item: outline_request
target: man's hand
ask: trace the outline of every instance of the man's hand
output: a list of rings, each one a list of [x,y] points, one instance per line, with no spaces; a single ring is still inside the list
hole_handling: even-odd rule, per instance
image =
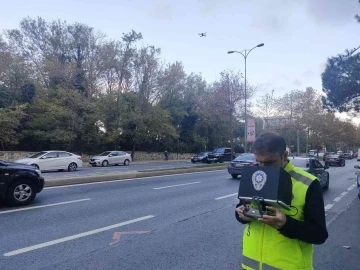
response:
[[[269,206],[266,206],[267,210],[273,211],[275,213],[274,216],[264,215],[263,216],[263,217],[258,219],[258,221],[268,225],[276,229],[280,229],[281,228],[285,225],[286,221],[286,215],[283,213],[277,208]]]
[[[250,222],[252,219],[253,218],[247,217],[243,214],[244,212],[244,205],[242,205],[238,207],[237,206],[236,211],[241,219],[242,220],[246,222]]]

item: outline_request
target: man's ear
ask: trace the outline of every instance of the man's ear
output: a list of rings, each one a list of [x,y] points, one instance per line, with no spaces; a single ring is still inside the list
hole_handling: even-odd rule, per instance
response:
[[[284,154],[284,161],[287,161],[288,157],[288,151],[285,151]]]

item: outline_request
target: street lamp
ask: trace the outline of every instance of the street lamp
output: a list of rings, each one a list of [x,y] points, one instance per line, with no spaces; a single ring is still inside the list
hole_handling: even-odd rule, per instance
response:
[[[247,69],[246,71],[247,63],[247,58],[250,52],[255,48],[264,46],[264,43],[261,43],[249,50],[237,51],[228,51],[228,54],[237,53],[241,54],[244,58],[245,62],[245,143],[244,148],[245,154],[247,151],[247,76]]]

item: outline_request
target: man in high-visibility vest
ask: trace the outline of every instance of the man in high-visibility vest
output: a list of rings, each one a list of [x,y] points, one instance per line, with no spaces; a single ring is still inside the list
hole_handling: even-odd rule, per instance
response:
[[[293,198],[291,204],[297,211],[293,210],[289,211],[268,206],[268,210],[273,211],[274,215],[265,215],[261,218],[250,218],[243,215],[244,203],[241,199],[237,206],[235,214],[238,221],[246,225],[243,236],[242,268],[248,270],[258,269],[261,270],[273,270],[277,269],[292,270],[313,270],[313,244],[323,244],[328,237],[325,218],[324,202],[321,187],[319,181],[316,177],[301,169],[294,166],[288,158],[288,154],[286,150],[286,142],[284,138],[275,132],[267,132],[260,135],[253,144],[253,151],[260,166],[275,166],[282,167],[291,175]]]

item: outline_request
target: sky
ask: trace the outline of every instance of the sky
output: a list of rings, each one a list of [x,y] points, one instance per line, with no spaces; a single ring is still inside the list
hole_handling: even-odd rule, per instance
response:
[[[181,61],[187,73],[201,73],[208,83],[218,79],[221,71],[229,69],[244,72],[244,58],[239,54],[226,54],[230,49],[239,51],[250,49],[260,43],[266,44],[252,51],[247,58],[247,78],[249,83],[257,88],[256,98],[262,95],[274,92],[274,96],[281,96],[294,89],[304,90],[308,85],[321,92],[321,76],[328,58],[360,45],[359,25],[354,18],[355,14],[360,13],[360,5],[358,0],[181,0],[70,0],[55,1],[43,0],[13,0],[2,2],[0,13],[0,30],[18,28],[20,20],[27,16],[35,18],[39,16],[47,20],[61,19],[71,23],[78,22],[85,23],[106,34],[109,39],[121,39],[122,34],[134,30],[142,33],[143,39],[139,45],[153,45],[161,49],[163,61],[170,62]],[[208,36],[200,38],[198,33],[206,32]]]

